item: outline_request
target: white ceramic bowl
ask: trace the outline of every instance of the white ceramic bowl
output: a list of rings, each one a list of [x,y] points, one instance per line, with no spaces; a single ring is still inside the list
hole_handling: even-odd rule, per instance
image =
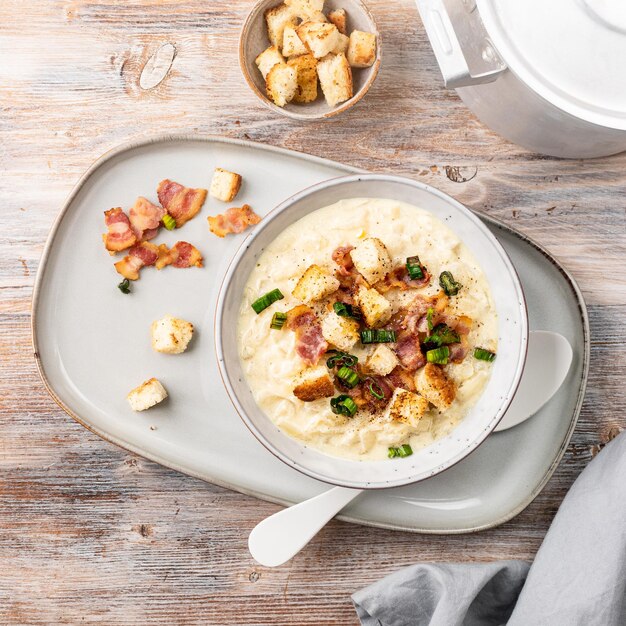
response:
[[[400,177],[372,174],[360,174],[330,180],[311,187],[288,199],[267,215],[256,229],[243,243],[227,271],[218,300],[216,315],[216,350],[220,371],[229,396],[243,421],[265,447],[287,464],[312,477],[333,484],[356,488],[380,488],[404,485],[426,479],[456,464],[473,451],[496,427],[510,403],[520,381],[526,357],[528,334],[527,310],[522,288],[516,272],[504,249],[481,221],[462,205],[445,194],[424,184]],[[310,212],[344,199],[357,198],[387,198],[409,203],[429,211],[449,226],[468,247],[481,266],[490,285],[499,318],[498,358],[494,361],[491,378],[478,401],[458,426],[447,436],[403,459],[388,461],[355,461],[328,456],[284,434],[259,408],[246,381],[238,353],[237,324],[244,286],[259,257],[268,245],[288,226]]]

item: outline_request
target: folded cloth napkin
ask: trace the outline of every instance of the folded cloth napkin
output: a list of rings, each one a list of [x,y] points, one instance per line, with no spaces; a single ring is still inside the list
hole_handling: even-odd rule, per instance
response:
[[[419,564],[401,570],[355,593],[352,598],[362,626],[487,626],[626,626],[626,430],[606,446],[576,480],[563,502],[531,566],[523,561],[506,561],[482,564]]]

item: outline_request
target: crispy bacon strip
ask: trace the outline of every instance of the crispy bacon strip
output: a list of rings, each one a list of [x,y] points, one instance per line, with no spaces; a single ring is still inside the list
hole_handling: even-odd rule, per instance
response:
[[[207,194],[207,189],[195,189],[189,188],[168,179],[164,179],[159,184],[157,188],[158,199],[161,204],[176,221],[176,227],[179,228],[196,215],[200,210],[205,201]]]
[[[166,244],[161,244],[158,248],[158,258],[156,262],[156,266],[159,270],[169,265],[179,268],[186,268],[194,266],[199,267],[203,267],[203,258],[200,252],[192,244],[183,241],[179,241],[169,250]]]
[[[341,246],[335,249],[332,254],[332,258],[339,267],[337,273],[343,276],[349,276],[353,271],[354,265],[350,253],[354,248],[354,246],[349,245],[345,246]]]
[[[413,375],[402,368],[403,367],[398,366],[384,378],[387,384],[394,388],[402,388],[414,392],[416,388],[414,377]]]
[[[131,224],[128,217],[121,208],[117,207],[104,212],[105,218],[105,224],[108,228],[108,232],[102,236],[106,248],[109,252],[114,253],[131,247],[137,242],[137,238],[131,228]]]
[[[421,350],[419,336],[408,331],[401,331],[397,337],[397,341],[393,349],[401,364],[408,372],[414,372],[425,365],[426,360]]]
[[[321,326],[314,311],[306,305],[299,305],[287,312],[286,328],[295,332],[296,338],[296,352],[303,360],[308,365],[315,365],[321,357],[328,349],[328,345],[323,336]]]
[[[261,221],[261,217],[256,214],[249,205],[246,204],[241,207],[234,207],[229,209],[223,214],[208,217],[210,231],[216,235],[222,238],[231,233],[238,234],[244,231],[251,225],[257,224]]]
[[[385,293],[392,289],[399,289],[403,291],[410,289],[416,289],[421,288],[429,284],[431,277],[426,268],[423,268],[424,274],[423,278],[419,279],[410,279],[406,267],[402,266],[394,269],[384,278],[373,286],[381,293]]]
[[[157,260],[159,251],[156,245],[147,242],[143,242],[130,249],[128,255],[114,265],[118,273],[129,280],[137,280],[139,277],[139,272],[143,266],[147,266],[154,265]]]
[[[166,213],[165,209],[152,203],[143,197],[139,197],[129,212],[130,223],[132,230],[138,241],[147,241],[155,237],[161,224],[162,219]]]

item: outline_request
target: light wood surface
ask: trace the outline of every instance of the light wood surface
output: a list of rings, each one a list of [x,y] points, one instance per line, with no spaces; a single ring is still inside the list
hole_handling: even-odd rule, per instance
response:
[[[626,278],[626,155],[590,161],[560,161],[529,153],[495,136],[471,115],[454,93],[445,91],[412,0],[368,2],[386,43],[381,71],[371,91],[357,107],[331,121],[301,124],[271,114],[248,92],[237,63],[238,30],[252,2],[240,0],[3,0],[0,4],[0,196],[2,200],[0,242],[0,623],[23,624],[127,623],[138,624],[356,624],[350,593],[405,565],[420,561],[477,561],[533,557],[567,489],[597,451],[626,424]],[[572,271],[588,301],[593,340],[590,382],[580,421],[564,459],[542,494],[520,516],[499,528],[474,535],[447,537],[419,536],[333,522],[291,563],[273,570],[257,566],[247,552],[246,537],[257,521],[279,508],[178,474],[106,444],[71,420],[48,397],[36,373],[30,340],[30,303],[33,281],[46,236],[61,204],[81,173],[102,153],[127,140],[162,131],[206,133],[245,138],[307,152],[369,169],[408,175],[434,185],[468,205],[506,221],[546,246]],[[80,298],[80,285],[68,285]],[[160,48],[158,58],[142,69]]]

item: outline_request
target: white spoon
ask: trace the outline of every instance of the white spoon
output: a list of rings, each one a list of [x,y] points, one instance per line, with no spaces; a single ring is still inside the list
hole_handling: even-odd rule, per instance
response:
[[[251,532],[248,543],[250,553],[257,562],[264,566],[273,567],[281,565],[297,554],[327,523],[364,490],[334,487],[308,500],[284,509],[260,522]],[[521,383],[509,408],[495,431],[502,431],[517,425],[533,415],[548,402],[560,387],[569,371],[573,354],[569,342],[561,335],[546,331],[530,331],[529,336],[527,359]]]

